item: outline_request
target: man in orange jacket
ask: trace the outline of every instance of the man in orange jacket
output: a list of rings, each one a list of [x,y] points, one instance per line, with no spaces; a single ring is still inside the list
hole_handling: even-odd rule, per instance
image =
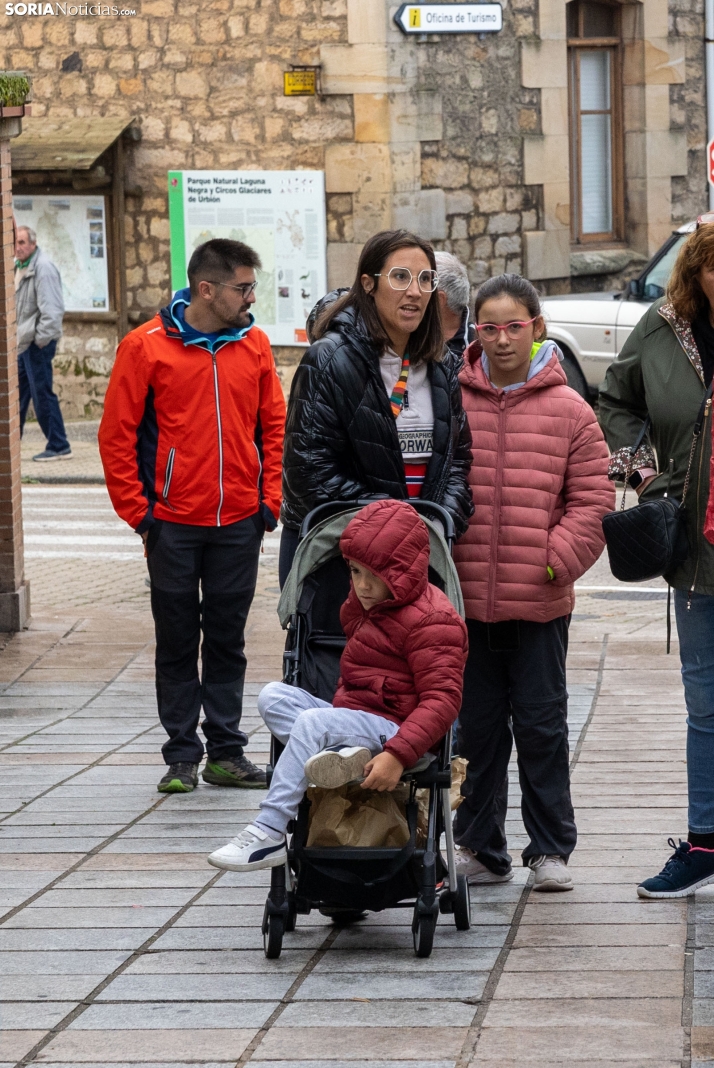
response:
[[[202,779],[214,785],[265,788],[266,776],[243,755],[248,738],[240,729],[245,668],[244,630],[257,579],[260,548],[265,530],[275,530],[281,502],[281,471],[285,404],[270,345],[251,313],[260,259],[252,249],[238,241],[214,239],[196,248],[188,267],[189,289],[181,290],[152,320],[129,333],[120,344],[107,392],[98,440],[108,489],[115,510],[144,540],[151,582],[151,602],[156,631],[156,683],[159,717],[169,737],[161,750],[169,769],[157,785],[160,792],[191,792],[198,783],[198,767],[205,751],[196,731],[203,706],[207,757]],[[198,674],[198,652],[202,632],[202,678]]]

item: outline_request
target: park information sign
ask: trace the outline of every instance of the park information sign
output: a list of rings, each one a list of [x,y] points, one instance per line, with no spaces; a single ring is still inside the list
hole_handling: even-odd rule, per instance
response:
[[[13,212],[17,226],[28,225],[36,231],[38,244],[60,272],[66,312],[110,312],[105,199],[101,194],[89,196],[71,195],[39,196],[13,196]]]
[[[187,285],[186,268],[194,248],[209,239],[219,237],[242,241],[257,251],[262,261],[253,314],[274,345],[307,345],[306,318],[316,302],[326,291],[326,238],[324,173],[320,171],[172,171],[168,173],[172,287],[174,291]]]
[[[502,9],[499,3],[446,3],[444,4],[402,4],[394,16],[395,21],[404,34],[482,33],[487,32],[499,32],[502,28]]]

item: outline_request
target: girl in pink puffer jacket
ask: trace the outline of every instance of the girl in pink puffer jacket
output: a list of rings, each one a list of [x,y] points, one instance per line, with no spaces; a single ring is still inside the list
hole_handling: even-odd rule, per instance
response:
[[[557,345],[544,339],[545,327],[536,290],[529,281],[512,274],[491,279],[480,287],[476,299],[477,340],[468,347],[460,377],[464,405],[473,437],[473,462],[469,478],[476,507],[468,529],[454,550],[465,602],[470,645],[458,731],[459,753],[470,761],[455,822],[459,869],[474,883],[505,882],[513,877],[504,828],[508,797],[508,764],[515,735],[522,795],[522,814],[529,841],[523,852],[523,863],[535,869],[535,890],[568,890],[574,886],[566,864],[577,838],[570,792],[565,664],[575,581],[596,562],[604,547],[601,519],[614,505],[614,488],[607,478],[608,450],[591,406],[568,386]]]

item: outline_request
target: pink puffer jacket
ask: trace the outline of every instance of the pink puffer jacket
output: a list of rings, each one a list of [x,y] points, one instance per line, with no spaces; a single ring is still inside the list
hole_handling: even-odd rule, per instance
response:
[[[467,617],[489,623],[516,619],[545,622],[571,612],[575,601],[573,583],[596,562],[604,547],[601,519],[614,505],[614,485],[607,479],[608,451],[593,410],[567,383],[555,353],[545,367],[521,388],[508,392],[493,389],[481,366],[479,342],[473,342],[465,352],[465,365],[460,375],[464,406],[472,432],[474,460],[469,477],[476,509],[466,533],[456,545],[454,557],[461,582]],[[546,568],[551,567],[555,577],[550,579]]]

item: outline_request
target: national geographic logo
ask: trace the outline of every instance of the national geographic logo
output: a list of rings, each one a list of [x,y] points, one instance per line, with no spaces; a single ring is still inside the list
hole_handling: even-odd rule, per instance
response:
[[[94,3],[77,4],[57,3],[26,3],[5,3],[5,16],[68,16],[77,17],[100,16],[136,16],[136,11],[132,9],[123,9],[118,6]]]

